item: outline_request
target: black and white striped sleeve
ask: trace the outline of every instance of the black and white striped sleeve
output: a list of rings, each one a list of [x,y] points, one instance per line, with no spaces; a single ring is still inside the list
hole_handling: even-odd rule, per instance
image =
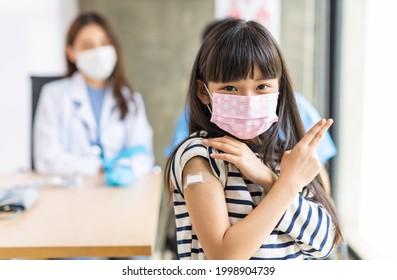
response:
[[[335,228],[330,216],[322,206],[308,199],[300,193],[296,197],[281,219],[275,229],[286,233],[292,237],[300,248],[302,253],[309,258],[315,258],[319,259],[326,258],[331,252],[333,248],[333,243],[335,236]]]
[[[176,154],[171,166],[171,179],[173,184],[178,192],[183,196],[183,181],[182,176],[183,170],[185,166],[189,160],[195,157],[199,157],[204,159],[208,161],[211,167],[212,171],[215,176],[221,183],[224,187],[227,179],[227,174],[224,161],[218,160],[211,157],[210,158],[210,154],[219,152],[217,150],[207,146],[202,143],[202,138],[193,138],[186,140],[186,142],[180,146]]]

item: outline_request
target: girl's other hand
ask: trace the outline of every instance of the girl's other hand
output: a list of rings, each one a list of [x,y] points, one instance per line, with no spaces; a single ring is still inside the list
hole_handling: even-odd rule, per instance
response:
[[[239,169],[244,176],[254,183],[262,186],[267,193],[278,178],[276,174],[273,173],[271,169],[261,162],[261,161],[246,144],[239,141],[229,136],[225,136],[223,137],[208,139],[203,139],[203,144],[224,152],[223,153],[211,154],[210,156],[215,159],[223,160],[233,164]]]
[[[301,191],[303,187],[310,183],[320,171],[322,166],[317,155],[316,148],[321,139],[332,124],[334,120],[330,119],[326,120],[322,119],[310,129],[300,141],[296,145],[293,149],[284,153],[280,165],[280,180],[282,180],[288,185],[294,186],[299,191]]]

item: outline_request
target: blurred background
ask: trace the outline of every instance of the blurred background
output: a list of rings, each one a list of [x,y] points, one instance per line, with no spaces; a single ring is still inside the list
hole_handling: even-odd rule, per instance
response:
[[[65,33],[71,20],[81,11],[95,10],[103,14],[109,19],[120,38],[128,75],[134,89],[142,93],[148,118],[154,130],[156,163],[163,167],[165,162],[164,150],[171,141],[177,118],[184,107],[186,90],[192,65],[200,44],[203,28],[214,19],[233,17],[258,20],[268,27],[279,42],[291,71],[295,89],[309,99],[323,117],[332,117],[336,121],[330,130],[339,153],[328,163],[334,199],[342,220],[342,229],[351,254],[356,258],[367,259],[396,259],[397,243],[393,242],[393,235],[397,230],[396,208],[397,182],[393,175],[397,168],[396,125],[394,121],[397,104],[397,91],[393,85],[395,77],[397,43],[395,37],[397,1],[388,0],[154,0],[0,0],[0,98],[0,172],[30,169],[31,117],[31,76],[51,76],[64,74],[66,67],[64,56]]]

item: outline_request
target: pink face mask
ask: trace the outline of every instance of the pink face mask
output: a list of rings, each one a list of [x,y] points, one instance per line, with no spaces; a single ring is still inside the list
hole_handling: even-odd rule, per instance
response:
[[[212,115],[210,121],[217,125],[218,127],[240,139],[253,139],[267,130],[275,122],[277,122],[278,118],[276,111],[278,100],[278,92],[253,96],[242,96],[230,94],[225,94],[213,93],[213,97],[205,84],[204,85],[212,100],[212,111],[208,105],[208,108]]]

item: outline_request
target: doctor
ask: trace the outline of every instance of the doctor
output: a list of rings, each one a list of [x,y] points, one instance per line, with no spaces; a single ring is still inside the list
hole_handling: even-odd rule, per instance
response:
[[[73,174],[90,175],[95,175],[104,169],[104,160],[111,160],[117,158],[121,158],[112,168],[117,171],[117,166],[122,166],[122,171],[126,169],[136,177],[149,172],[154,165],[153,146],[153,131],[146,117],[143,100],[139,92],[133,92],[124,72],[119,45],[109,24],[102,16],[96,13],[83,13],[73,21],[68,31],[66,40],[67,78],[46,84],[43,88],[37,109],[34,130],[35,153],[34,158],[36,168],[39,173],[69,175]],[[119,157],[123,150],[136,148],[141,151],[130,157]]]

